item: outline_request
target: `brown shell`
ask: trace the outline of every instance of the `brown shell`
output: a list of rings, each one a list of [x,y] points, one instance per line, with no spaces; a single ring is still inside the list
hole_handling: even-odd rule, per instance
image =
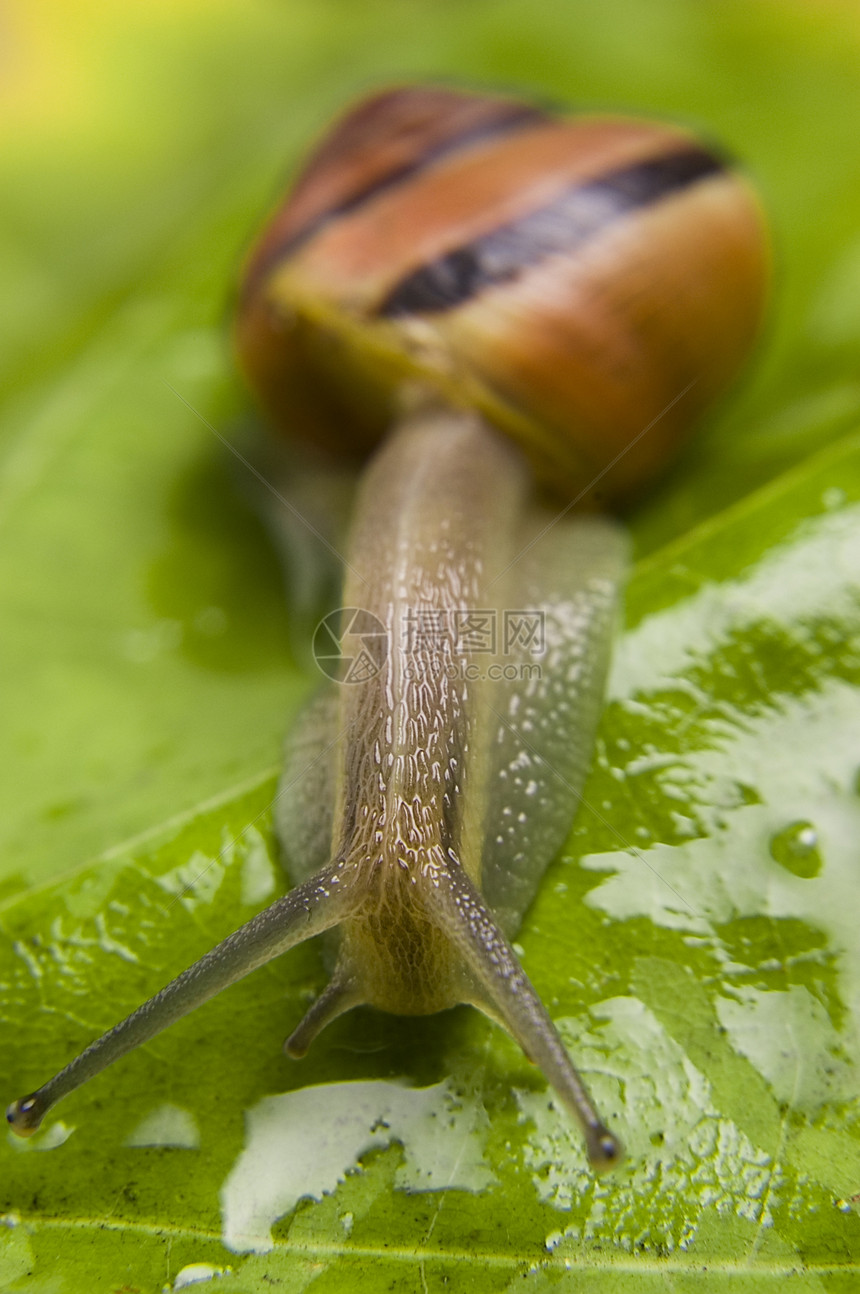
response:
[[[659,123],[590,116],[555,118],[513,101],[422,86],[386,91],[354,107],[325,140],[250,257],[236,328],[241,363],[279,424],[291,432],[340,453],[363,454],[383,435],[397,413],[405,384],[423,383],[457,405],[472,405],[522,443],[545,482],[567,495],[597,486],[596,494],[617,498],[635,491],[657,471],[696,417],[732,379],[756,335],[766,290],[768,258],[760,211],[746,183],[688,134]]]

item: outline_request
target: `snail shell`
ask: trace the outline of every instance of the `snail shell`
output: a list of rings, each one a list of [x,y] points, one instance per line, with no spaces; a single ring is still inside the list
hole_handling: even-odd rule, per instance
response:
[[[567,496],[588,486],[611,462],[616,464],[601,493],[616,500],[641,489],[669,457],[693,421],[733,377],[757,333],[769,263],[758,204],[745,180],[693,136],[664,124],[600,116],[556,117],[512,101],[425,87],[389,90],[358,105],[329,133],[250,257],[237,325],[238,349],[247,372],[279,424],[340,454],[362,455],[384,435],[396,415],[404,380],[419,380],[455,406],[473,408],[520,443],[543,481]]]

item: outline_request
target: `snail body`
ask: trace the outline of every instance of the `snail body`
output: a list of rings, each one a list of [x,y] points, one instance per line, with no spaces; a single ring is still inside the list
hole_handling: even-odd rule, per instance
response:
[[[459,878],[480,892],[502,934],[514,934],[548,860],[562,843],[589,760],[627,544],[620,528],[604,518],[584,517],[543,538],[538,558],[522,553],[553,516],[535,502],[530,474],[521,455],[472,415],[452,420],[448,411],[432,407],[416,411],[378,454],[361,484],[352,523],[341,644],[353,667],[363,642],[370,657],[361,682],[348,681],[315,699],[306,721],[291,733],[276,812],[294,876],[308,879],[334,855],[356,876],[356,904],[342,924],[330,1002],[342,1009],[359,1001],[401,1014],[424,1014],[469,1000],[497,1018],[505,1014],[487,964],[464,956],[451,937],[458,923],[443,911]],[[314,768],[316,816],[308,820],[308,770]],[[350,634],[358,604],[361,620]]]
[[[353,109],[325,141],[250,258],[239,306],[236,340],[243,365],[278,423],[325,453],[373,457],[359,487],[345,561],[339,685],[315,701],[290,738],[275,815],[297,885],[6,1113],[15,1132],[32,1133],[55,1101],[236,979],[313,934],[335,932],[332,981],[285,1044],[298,1057],[326,1023],[358,1002],[412,1015],[470,1002],[507,1027],[582,1124],[590,1161],[597,1168],[616,1162],[621,1148],[597,1113],[544,1007],[508,943],[567,829],[587,770],[626,549],[620,528],[598,515],[568,515],[576,500],[625,499],[658,470],[689,423],[733,375],[758,326],[766,274],[766,252],[757,206],[742,180],[690,136],[664,126],[616,119],[559,120],[514,101],[421,87],[384,92]],[[549,492],[568,501],[561,511],[546,508]]]

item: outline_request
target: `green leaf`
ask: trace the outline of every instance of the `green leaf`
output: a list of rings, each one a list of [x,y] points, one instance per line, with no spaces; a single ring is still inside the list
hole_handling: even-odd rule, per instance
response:
[[[307,624],[288,602],[260,524],[236,487],[243,473],[209,428],[240,442],[250,415],[231,373],[224,309],[248,233],[307,139],[350,94],[384,80],[440,74],[530,89],[561,99],[680,117],[727,141],[760,183],[776,232],[777,299],[752,373],[631,523],[640,549],[585,805],[520,934],[524,962],[629,1153],[622,1169],[597,1181],[587,1170],[578,1136],[512,1042],[470,1010],[410,1021],[359,1011],[330,1026],[300,1065],[283,1058],[279,1045],[326,979],[316,948],[301,948],[233,988],[68,1099],[34,1139],[0,1146],[0,1288],[12,1291],[162,1291],[207,1275],[218,1290],[633,1290],[854,1288],[860,1255],[857,947],[860,732],[860,419],[857,209],[860,192],[858,26],[853,7],[631,0],[618,3],[419,2],[124,5],[19,2],[8,7],[9,77],[1,95],[4,300],[0,370],[0,666],[3,682],[0,994],[6,1097],[28,1091],[284,887],[268,818],[281,733],[313,680],[301,663]]]

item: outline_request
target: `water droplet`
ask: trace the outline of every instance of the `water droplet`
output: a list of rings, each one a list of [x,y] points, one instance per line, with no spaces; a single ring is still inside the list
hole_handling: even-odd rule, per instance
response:
[[[178,1272],[172,1287],[175,1292],[197,1284],[208,1282],[214,1279],[232,1273],[232,1267],[216,1267],[207,1263],[194,1263],[185,1266]]]
[[[771,838],[770,845],[770,852],[775,861],[797,876],[806,879],[812,878],[818,875],[822,866],[822,859],[818,847],[818,834],[814,826],[807,821],[797,821],[791,823]]]
[[[842,507],[846,501],[846,496],[845,491],[837,487],[833,487],[825,490],[822,494],[821,499],[822,503],[826,509],[831,510]]]
[[[205,608],[198,613],[194,620],[194,628],[201,634],[207,637],[216,637],[225,633],[228,626],[227,615],[221,607],[212,605]]]
[[[148,664],[164,653],[175,650],[180,644],[182,637],[182,624],[177,620],[163,619],[145,628],[131,629],[125,633],[121,643],[121,650],[126,659],[135,664]]]

